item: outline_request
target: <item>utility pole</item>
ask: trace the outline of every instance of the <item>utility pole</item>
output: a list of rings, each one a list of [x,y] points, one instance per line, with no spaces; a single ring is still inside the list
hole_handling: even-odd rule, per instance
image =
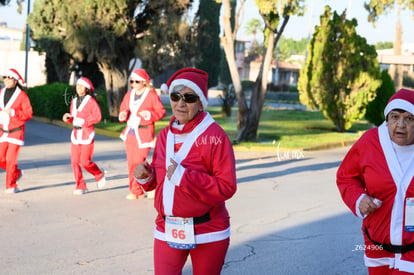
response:
[[[30,4],[30,0],[28,0],[27,14],[26,21],[26,48],[25,65],[25,82],[27,86],[28,84],[28,56],[30,48],[30,28],[27,22],[27,17],[29,16],[31,3]]]

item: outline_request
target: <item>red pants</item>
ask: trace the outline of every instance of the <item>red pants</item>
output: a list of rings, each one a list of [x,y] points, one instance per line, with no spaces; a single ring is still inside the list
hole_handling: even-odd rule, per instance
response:
[[[21,171],[17,168],[17,163],[19,152],[21,146],[12,143],[6,142],[2,142],[0,145],[0,167],[6,171],[6,189],[13,188],[17,187],[16,180],[20,175]]]
[[[397,269],[390,269],[389,266],[380,266],[378,267],[368,267],[369,275],[403,275],[414,274],[412,273],[401,271]]]
[[[82,170],[79,164],[80,163],[84,169],[90,173],[94,176],[96,181],[99,181],[104,175],[103,171],[93,162],[91,161],[93,153],[94,147],[93,141],[91,144],[83,145],[77,145],[71,144],[71,164],[73,169],[76,185],[76,189],[82,189],[80,190],[86,189],[86,185],[83,177]]]
[[[210,243],[201,244],[197,244],[195,249],[187,250],[183,250],[172,248],[164,241],[156,239],[154,241],[154,275],[181,275],[183,267],[190,253],[194,275],[219,275],[223,266],[228,247],[229,247],[230,240],[229,238],[224,240]]]
[[[128,169],[129,187],[131,193],[139,196],[145,193],[142,188],[137,182],[134,177],[133,173],[136,166],[145,161],[151,148],[138,148],[138,144],[135,135],[127,135],[127,138],[125,142],[126,149],[126,153]]]

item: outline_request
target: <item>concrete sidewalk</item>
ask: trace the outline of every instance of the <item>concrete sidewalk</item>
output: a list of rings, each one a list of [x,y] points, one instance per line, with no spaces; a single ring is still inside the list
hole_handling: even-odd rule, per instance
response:
[[[70,160],[70,129],[42,123],[31,121],[27,123],[26,144],[21,150],[19,165],[25,172],[21,187],[23,192],[13,195],[6,195],[2,184],[0,195],[0,266],[1,274],[153,274],[152,246],[155,212],[152,199],[129,201],[124,198],[128,193],[127,169],[124,145],[120,139],[96,136],[94,162],[108,170],[106,188],[97,191],[95,182],[91,174],[85,173],[90,193],[83,196],[73,196],[74,183]],[[360,229],[360,221],[351,214],[341,201],[335,182],[336,169],[349,148],[340,148],[314,152],[305,152],[299,159],[278,159],[273,152],[237,152],[238,192],[227,204],[231,215],[232,227],[231,243],[222,274],[368,274],[363,264],[363,252],[356,249],[357,245],[363,244]],[[191,268],[188,262],[183,274],[191,274]],[[3,183],[5,175],[2,171],[0,178]]]

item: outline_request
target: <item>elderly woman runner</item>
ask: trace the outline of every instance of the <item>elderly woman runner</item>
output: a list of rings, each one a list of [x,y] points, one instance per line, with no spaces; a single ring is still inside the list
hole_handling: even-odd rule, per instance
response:
[[[27,95],[23,90],[24,80],[16,69],[10,68],[3,77],[5,86],[0,92],[0,167],[6,171],[6,188],[5,192],[9,194],[13,194],[20,191],[16,183],[22,178],[23,174],[22,170],[19,169],[17,163],[20,149],[24,144],[25,122],[32,118],[32,107],[29,99]]]
[[[414,119],[414,91],[406,89],[401,89],[391,97],[384,111],[386,121],[378,127],[368,130],[353,146],[344,159],[337,172],[337,184],[343,199],[345,203],[355,215],[363,219],[362,229],[364,236],[365,264],[368,268],[369,274],[414,274]]]
[[[230,226],[229,215],[224,202],[232,197],[236,191],[235,159],[231,143],[226,134],[205,109],[207,105],[207,88],[208,76],[206,72],[192,68],[186,68],[176,72],[167,83],[173,115],[169,125],[158,134],[151,166],[147,163],[140,164],[134,171],[134,176],[146,191],[156,189],[154,204],[157,211],[154,246],[154,266],[155,274],[180,274],[189,254],[193,267],[193,274],[220,274],[229,244],[230,232]]]

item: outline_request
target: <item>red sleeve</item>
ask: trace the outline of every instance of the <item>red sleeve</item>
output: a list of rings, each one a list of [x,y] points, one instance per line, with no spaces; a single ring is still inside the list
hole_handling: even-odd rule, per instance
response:
[[[158,95],[155,91],[151,90],[147,97],[147,99],[149,102],[149,104],[145,104],[146,107],[141,110],[146,110],[150,112],[151,113],[150,118],[149,120],[145,120],[144,117],[141,121],[141,125],[148,125],[156,122],[164,117],[166,113],[164,106],[161,101],[160,97]]]
[[[122,122],[126,121],[128,118],[130,113],[129,108],[129,102],[131,90],[127,92],[123,98],[122,102],[121,102],[119,114],[120,113],[124,111],[128,111],[126,112],[128,113],[126,119],[122,121],[120,120],[118,121]]]
[[[31,119],[33,114],[32,107],[29,99],[26,93],[22,91],[21,92],[19,96],[20,98],[20,103],[16,109],[15,108],[15,113],[14,117],[18,120],[22,122],[24,122]]]
[[[236,178],[235,159],[232,145],[227,135],[217,124],[213,124],[214,131],[209,131],[205,134],[209,137],[210,144],[201,150],[201,152],[204,164],[209,169],[208,173],[204,172],[199,169],[191,169],[191,165],[186,169],[181,180],[179,187],[182,191],[208,205],[214,206],[231,198],[236,191],[237,187]]]
[[[101,115],[101,111],[99,106],[95,99],[91,98],[90,97],[88,104],[89,104],[88,111],[88,115],[85,120],[85,125],[88,127],[92,126],[100,122],[102,117]]]
[[[361,140],[367,136],[363,136],[362,138],[353,145],[345,157],[340,166],[337,172],[337,185],[343,200],[345,204],[349,207],[352,212],[356,215],[356,202],[362,194],[366,194],[365,183],[363,179],[363,173],[360,162],[361,158],[361,151],[363,142]]]

